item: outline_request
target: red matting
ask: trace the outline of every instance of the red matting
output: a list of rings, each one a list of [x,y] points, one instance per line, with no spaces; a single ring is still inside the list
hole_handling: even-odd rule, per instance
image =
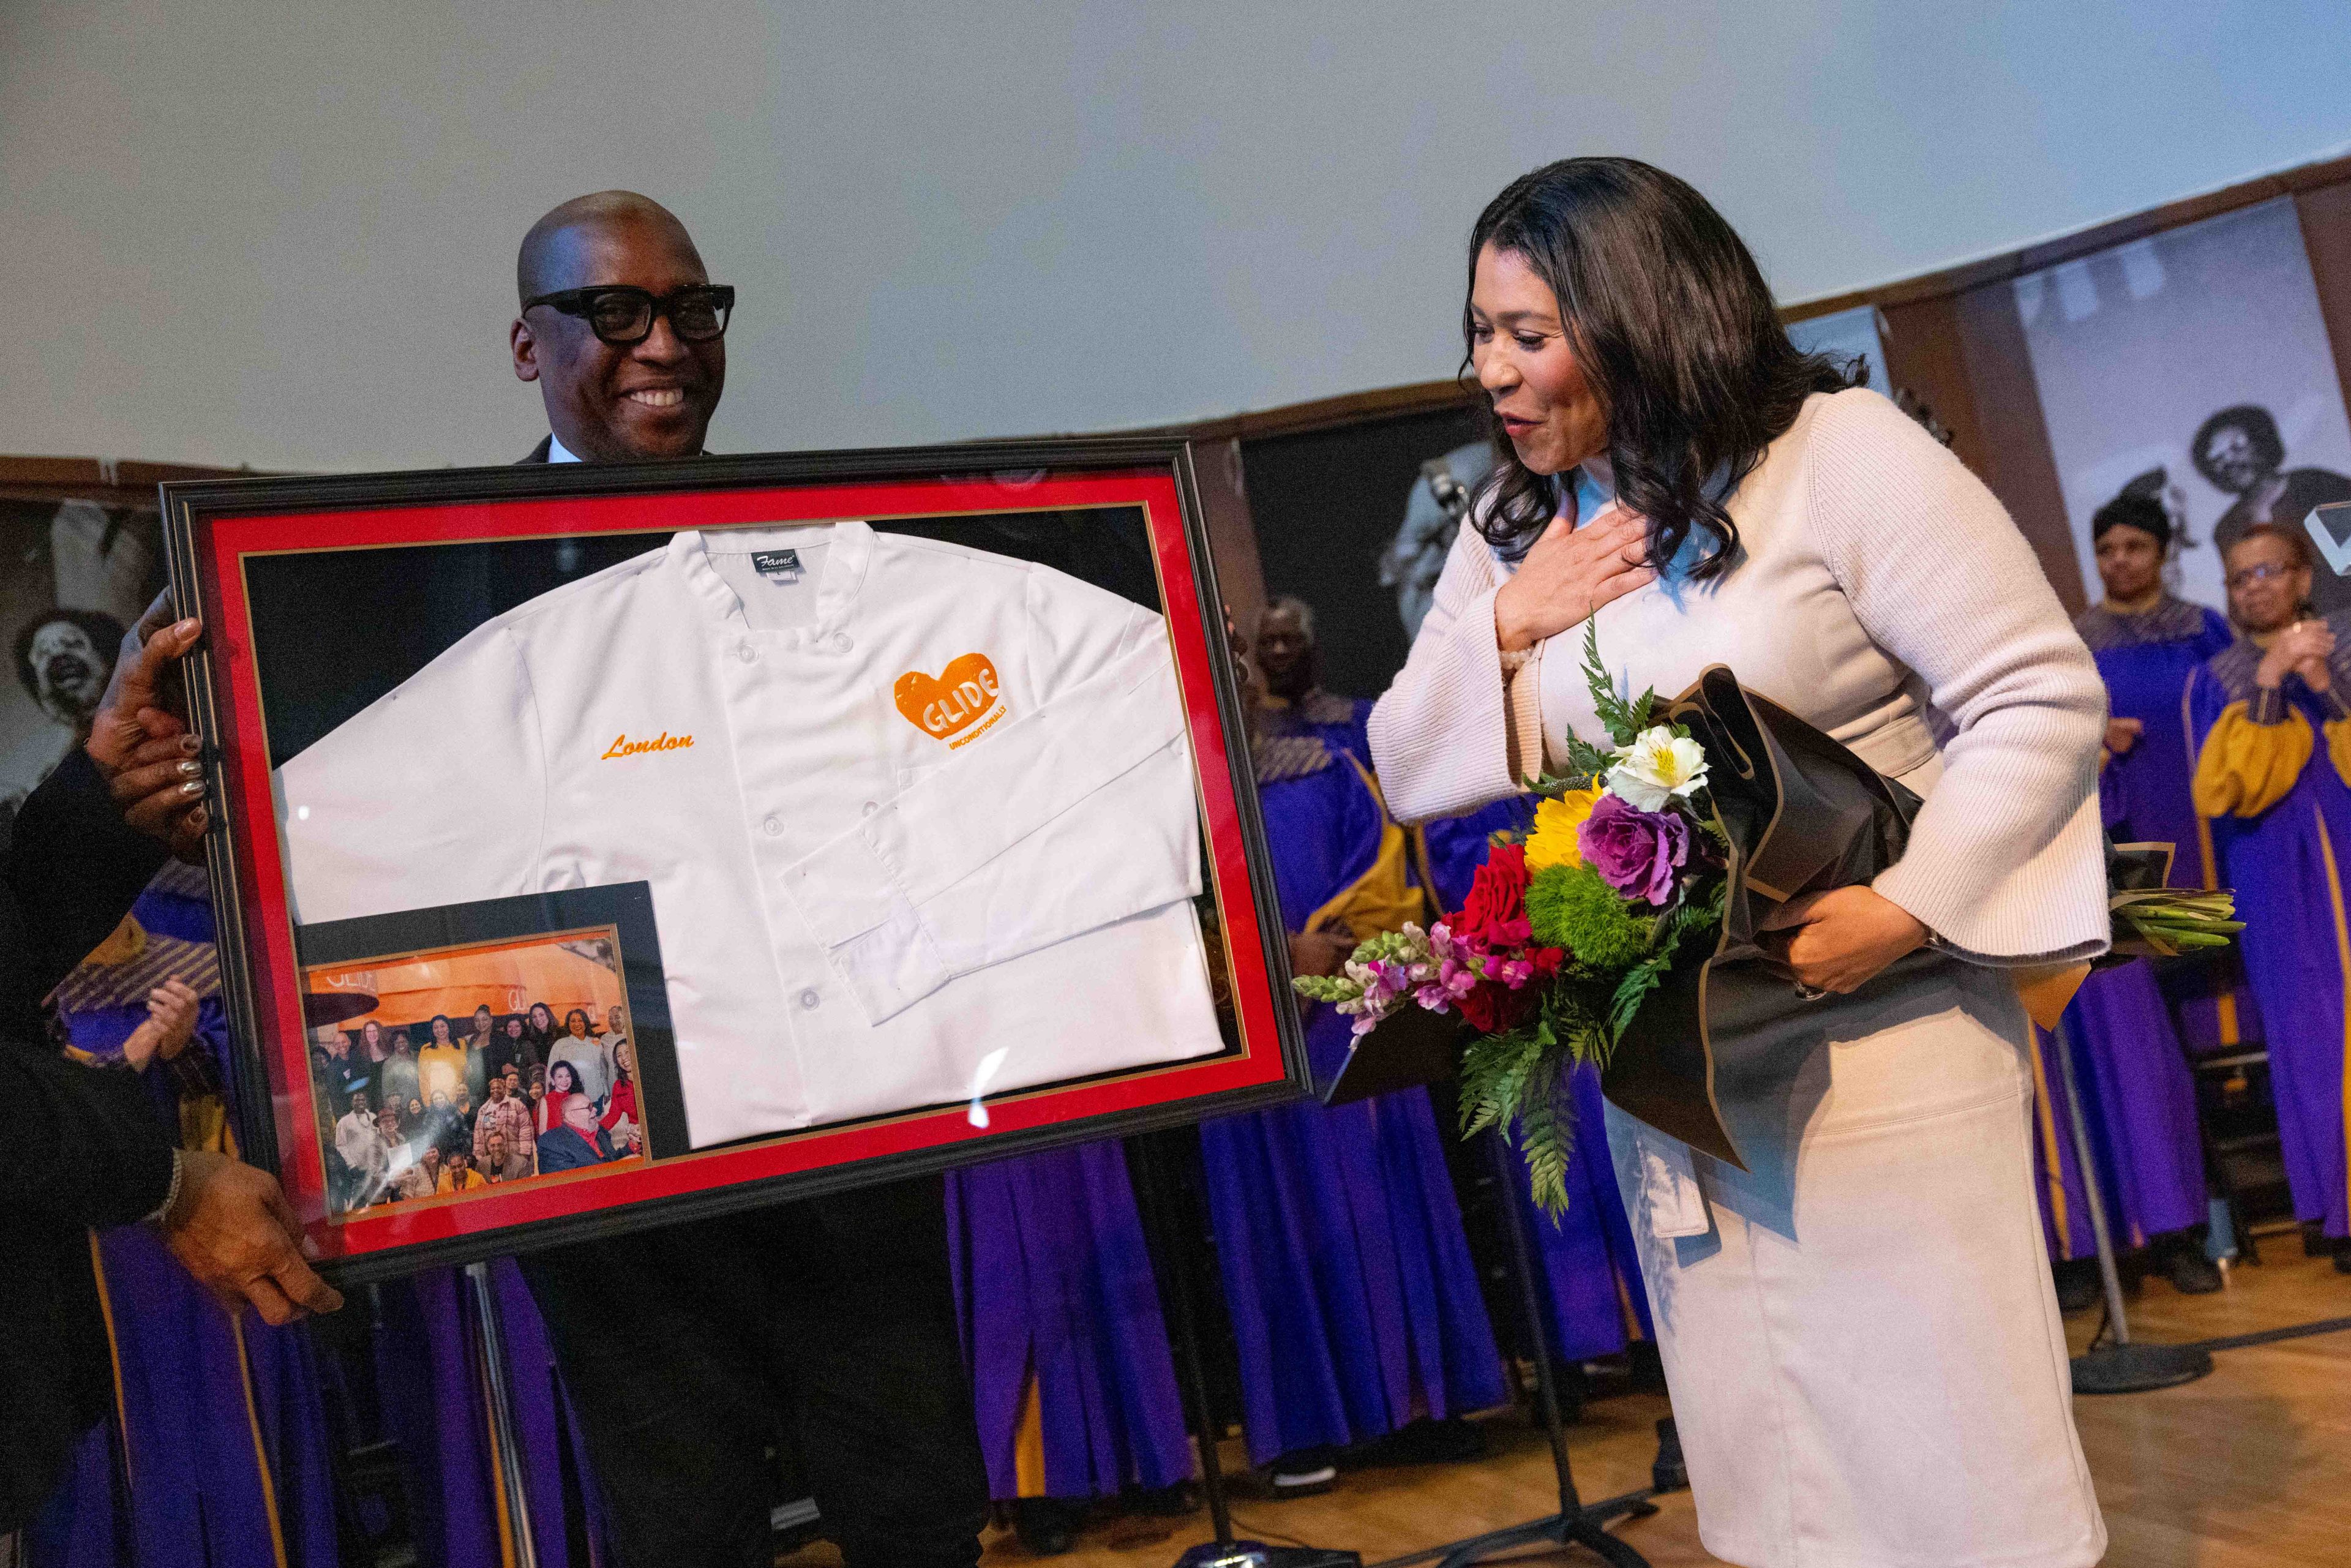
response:
[[[645,496],[487,502],[216,518],[199,546],[209,649],[220,694],[218,742],[237,832],[234,860],[276,1121],[283,1185],[323,1258],[342,1258],[905,1152],[1280,1082],[1285,1073],[1224,738],[1219,726],[1192,559],[1172,477],[1144,470],[1006,484],[985,480],[921,480]],[[1042,510],[1135,505],[1144,510],[1187,716],[1243,1049],[1238,1055],[1153,1067],[1073,1087],[1018,1092],[987,1101],[987,1126],[976,1127],[967,1105],[797,1134],[709,1153],[534,1179],[504,1191],[395,1205],[381,1214],[327,1219],[323,1155],[310,1095],[308,1051],[282,872],[242,560],[246,555],[632,531],[668,532],[785,522]]]

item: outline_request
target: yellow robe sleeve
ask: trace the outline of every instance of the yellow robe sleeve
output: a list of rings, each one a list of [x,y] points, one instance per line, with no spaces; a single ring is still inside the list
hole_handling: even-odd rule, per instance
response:
[[[2313,755],[2314,741],[2309,724],[2299,713],[2287,709],[2281,723],[2257,724],[2243,702],[2231,703],[2213,726],[2199,753],[2193,788],[2196,809],[2205,816],[2257,816],[2275,804],[2292,789]],[[2346,734],[2342,752],[2336,752],[2335,733],[2339,727],[2351,732],[2351,720],[2328,723],[2330,754],[2339,769],[2351,756],[2351,734]]]
[[[2329,758],[2337,774],[2347,785],[2351,785],[2351,717],[2330,719],[2323,727]]]
[[[1400,930],[1406,922],[1423,922],[1428,917],[1424,892],[1412,884],[1408,870],[1407,836],[1388,815],[1374,779],[1352,756],[1342,755],[1342,761],[1355,768],[1382,808],[1381,846],[1369,868],[1359,880],[1311,915],[1304,926],[1309,933],[1328,929],[1343,929],[1361,942],[1377,934]]]

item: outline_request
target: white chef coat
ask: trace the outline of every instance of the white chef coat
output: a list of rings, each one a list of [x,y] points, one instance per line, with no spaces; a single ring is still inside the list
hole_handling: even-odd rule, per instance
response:
[[[277,777],[288,891],[298,923],[312,923],[514,894],[643,880],[651,884],[692,1143],[696,1146],[1209,1053],[1221,1049],[1192,898],[1200,891],[1196,793],[1163,619],[1114,595],[1035,564],[846,522],[675,535],[667,545],[535,599],[480,626],[406,682],[284,765]],[[796,550],[798,581],[760,575],[756,559]]]

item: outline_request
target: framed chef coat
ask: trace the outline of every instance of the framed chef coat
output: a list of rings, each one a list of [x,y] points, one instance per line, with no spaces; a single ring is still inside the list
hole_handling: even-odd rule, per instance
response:
[[[352,1281],[1291,1099],[1307,1082],[1227,642],[1186,446],[1165,442],[1074,440],[961,448],[165,485],[162,497],[175,597],[206,629],[187,681],[217,800],[209,842],[246,1153],[276,1169],[321,1258]],[[462,1188],[434,1178],[456,1163],[486,1179]]]

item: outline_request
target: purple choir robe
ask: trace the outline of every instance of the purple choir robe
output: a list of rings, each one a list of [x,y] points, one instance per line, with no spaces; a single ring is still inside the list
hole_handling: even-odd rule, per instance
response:
[[[1348,698],[1317,687],[1290,704],[1270,701],[1263,716],[1264,732],[1270,736],[1310,735],[1322,740],[1328,748],[1351,754],[1367,768],[1373,767],[1366,726],[1374,703],[1369,699]]]
[[[2109,1225],[2118,1249],[2143,1246],[2149,1238],[2198,1224],[2207,1216],[2207,1189],[2193,1086],[2173,1009],[2207,1050],[2237,1045],[2243,1013],[2235,987],[2225,983],[2176,986],[2171,1006],[2150,967],[2141,963],[2097,972],[2087,978],[2063,1018]],[[2108,758],[2099,776],[2102,816],[2116,841],[2174,843],[2173,886],[2218,885],[2206,831],[2192,802],[2194,759],[2188,737],[2184,700],[2191,673],[2232,639],[2218,613],[2168,597],[2142,615],[2122,615],[2100,605],[2075,622],[2099,665],[2114,716],[2138,720],[2143,733],[2129,751]],[[2084,1258],[2095,1250],[2054,1035],[2035,1029],[2036,1151],[2044,1229],[2054,1258]]]
[[[1211,1218],[1238,1354],[1248,1449],[1256,1464],[1303,1448],[1346,1446],[1379,1437],[1420,1416],[1441,1417],[1501,1404],[1508,1395],[1427,1092],[1413,1089],[1333,1109],[1308,1103],[1207,1122],[1200,1132]],[[1381,874],[1401,874],[1385,857],[1394,826],[1362,766],[1305,735],[1267,741],[1259,766],[1260,807],[1286,928],[1302,931],[1313,914]],[[1351,1037],[1350,1019],[1320,1004],[1306,1014],[1307,1050],[1320,1080],[1342,1066]]]
[[[2208,1197],[2193,1084],[2150,965],[2135,962],[2088,976],[2064,1014],[2061,1030],[2069,1043],[2109,1229],[2117,1250],[2144,1246],[2153,1237],[2186,1228],[2207,1218]],[[2090,1257],[2095,1249],[2057,1050],[2058,1036],[2032,1029],[2036,1163],[2044,1233],[2054,1259]]]
[[[84,1444],[58,1495],[27,1539],[29,1568],[164,1568],[199,1562],[221,1568],[323,1568],[339,1561],[329,1446],[339,1433],[397,1437],[419,1561],[428,1568],[503,1568],[502,1514],[486,1399],[458,1272],[446,1269],[381,1287],[376,1343],[381,1426],[353,1408],[337,1367],[314,1349],[307,1325],[272,1330],[248,1312],[231,1320],[142,1227],[128,1227],[98,1238],[100,1284],[117,1357],[117,1417]],[[568,1562],[565,1479],[588,1521],[590,1556],[603,1563],[601,1510],[553,1378],[552,1357],[531,1301],[509,1261],[493,1269],[515,1385],[513,1401],[539,1561]],[[148,937],[147,952],[114,974],[89,965],[59,986],[59,1010],[73,1047],[99,1057],[116,1054],[146,1010],[122,1001],[173,973],[208,991],[217,987],[212,917],[202,873],[168,866],[131,911]],[[147,1071],[163,1116],[214,1131],[209,1146],[235,1147],[225,1116],[182,1104],[173,1075],[160,1063]],[[227,1103],[235,1103],[225,1024],[216,997],[207,996],[192,1051],[205,1051]],[[110,994],[112,1005],[75,1008],[76,997]],[[343,1311],[367,1312],[368,1293],[351,1292]]]
[[[1113,1495],[1126,1486],[1163,1489],[1191,1479],[1192,1453],[1153,1270],[1122,1145],[1113,1140],[1007,1159],[950,1173],[946,1184],[949,1241],[958,1319],[992,1494],[1000,1500],[1040,1495],[1071,1500]]]
[[[304,1326],[271,1329],[248,1312],[232,1319],[187,1274],[150,1228],[131,1225],[93,1237],[93,1255],[115,1367],[116,1415],[86,1438],[47,1509],[26,1533],[26,1560],[34,1568],[156,1568],[200,1562],[219,1568],[327,1568],[337,1562],[335,1504],[316,1354]],[[119,964],[84,966],[58,986],[57,1007],[70,1049],[99,1060],[114,1059],[146,1014],[145,992],[169,976],[185,979],[204,996],[195,1033],[184,1051],[227,1096],[232,1080],[211,915],[201,871],[170,865],[132,906],[144,950]],[[189,1146],[233,1152],[235,1145],[217,1095],[192,1095],[175,1071],[158,1061],[144,1074],[161,1121],[183,1127]]]
[[[2294,675],[2277,692],[2261,693],[2252,681],[2262,651],[2247,640],[2215,656],[2191,678],[2188,711],[2199,758],[2197,804],[2209,814],[2222,879],[2235,889],[2243,967],[2259,1003],[2289,1185],[2296,1216],[2337,1239],[2351,1234],[2345,1138],[2346,986],[2351,986],[2351,930],[2347,930],[2343,867],[2351,862],[2351,791],[2343,771],[2351,756],[2351,726],[2342,697],[2351,690],[2351,612],[2327,618],[2338,640],[2329,695],[2314,694]]]
[[[492,1424],[486,1372],[477,1350],[478,1319],[462,1270],[441,1267],[378,1286],[381,1314],[373,1327],[374,1373],[381,1435],[399,1443],[409,1506],[409,1524],[421,1563],[431,1568],[504,1568],[507,1517],[503,1470]],[[491,1262],[491,1290],[507,1361],[510,1412],[521,1453],[524,1492],[539,1563],[569,1563],[567,1504],[575,1503],[586,1520],[589,1555],[595,1565],[613,1563],[609,1531],[583,1441],[561,1389],[552,1349],[528,1290],[510,1259]]]
[[[1519,1222],[1524,1226],[1540,1278],[1538,1293],[1545,1306],[1547,1343],[1557,1357],[1574,1361],[1624,1351],[1633,1338],[1653,1338],[1649,1308],[1625,1210],[1608,1155],[1602,1098],[1596,1071],[1583,1065],[1571,1075],[1574,1140],[1565,1180],[1570,1207],[1554,1219],[1536,1205],[1523,1159],[1510,1160]],[[1441,909],[1457,910],[1463,904],[1493,831],[1525,831],[1531,825],[1533,797],[1517,797],[1495,802],[1463,816],[1433,821],[1420,825],[1429,881]]]
[[[2114,716],[2137,720],[2143,731],[2130,751],[2107,759],[2099,775],[2102,816],[2117,842],[2168,842],[2176,846],[2170,885],[2188,888],[2219,887],[2220,881],[2210,828],[2194,806],[2192,784],[2197,757],[2189,733],[2186,692],[2192,672],[2235,641],[2228,621],[2218,612],[2166,596],[2155,609],[2137,616],[2120,615],[2099,605],[2075,622],[2097,663]],[[2199,1055],[2261,1040],[2258,1012],[2237,960],[2232,956],[2160,977],[2182,1043]]]

